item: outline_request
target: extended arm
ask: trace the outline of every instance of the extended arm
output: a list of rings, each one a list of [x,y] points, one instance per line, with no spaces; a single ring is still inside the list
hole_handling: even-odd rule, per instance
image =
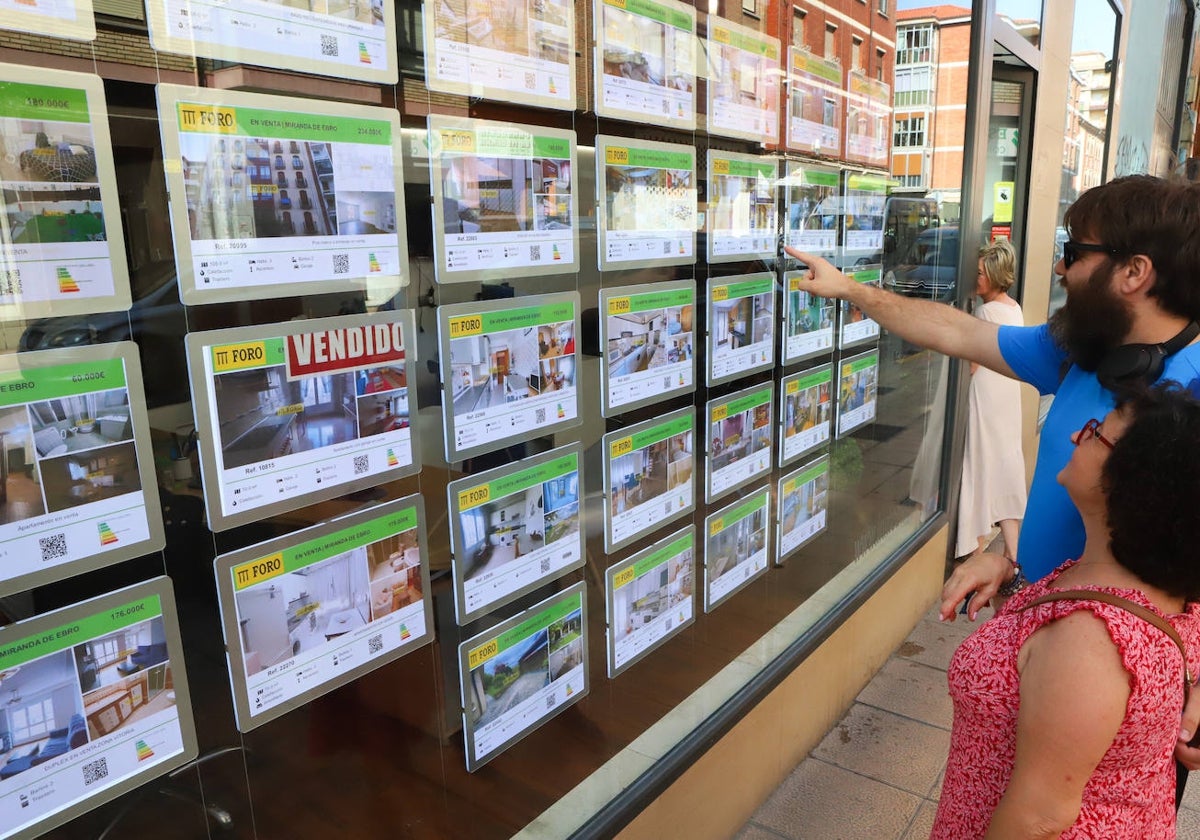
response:
[[[1113,742],[1125,716],[1130,690],[1130,677],[1102,620],[1082,609],[1050,623],[1033,634],[1022,649],[1019,660],[1020,692],[1015,759],[1012,777],[990,823],[986,840],[1031,840],[1058,837],[1078,819],[1084,787]]]
[[[845,299],[856,305],[885,329],[914,344],[982,365],[1006,376],[1015,377],[999,350],[997,325],[976,318],[953,307],[931,301],[909,298],[869,285],[857,283],[842,273],[825,259],[789,247],[784,249],[790,256],[809,265],[811,277],[801,282],[803,290],[821,297]]]

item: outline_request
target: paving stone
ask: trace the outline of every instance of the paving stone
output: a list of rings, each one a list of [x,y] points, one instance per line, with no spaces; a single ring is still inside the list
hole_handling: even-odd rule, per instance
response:
[[[754,822],[791,840],[863,840],[901,840],[923,800],[901,790],[818,760],[807,759],[776,791],[755,815]]]
[[[945,762],[949,743],[949,731],[855,702],[847,714],[815,749],[812,756],[894,786],[923,798],[934,784]]]
[[[953,710],[947,687],[945,671],[911,660],[891,657],[856,699],[861,703],[876,707],[948,730],[951,726]]]

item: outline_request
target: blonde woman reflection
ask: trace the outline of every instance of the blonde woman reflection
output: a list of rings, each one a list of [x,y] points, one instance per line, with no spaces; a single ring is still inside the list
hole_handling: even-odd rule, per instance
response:
[[[1006,556],[1016,561],[1019,521],[1023,517],[1027,498],[1021,436],[1020,386],[1017,381],[972,363],[967,427],[955,555],[961,557],[984,551],[993,524],[999,523]],[[1015,252],[1007,240],[999,240],[980,249],[976,292],[983,302],[974,312],[980,319],[1003,325],[1024,326],[1022,308],[1006,293],[1014,282]]]

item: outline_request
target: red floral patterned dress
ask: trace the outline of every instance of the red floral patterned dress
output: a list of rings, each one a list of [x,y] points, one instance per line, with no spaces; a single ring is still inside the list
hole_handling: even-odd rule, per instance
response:
[[[954,711],[949,757],[931,840],[968,840],[985,836],[993,813],[1010,780],[1014,762],[1019,695],[1018,650],[1039,627],[1079,609],[1089,610],[1104,621],[1132,680],[1127,712],[1113,743],[1084,788],[1080,817],[1061,837],[1070,840],[1175,840],[1174,779],[1173,755],[1183,701],[1179,650],[1164,633],[1123,609],[1096,601],[1066,601],[1044,604],[1019,612],[1020,608],[1054,587],[1055,580],[1070,563],[1014,596],[1002,611],[962,642],[952,658],[947,674]],[[1167,617],[1185,641],[1193,675],[1200,664],[1200,604],[1190,604],[1185,614]],[[1069,588],[1105,590],[1155,610],[1141,591],[1091,586]]]

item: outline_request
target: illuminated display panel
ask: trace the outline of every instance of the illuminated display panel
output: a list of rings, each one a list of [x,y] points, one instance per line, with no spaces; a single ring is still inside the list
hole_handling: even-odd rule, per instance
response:
[[[602,443],[605,494],[605,544],[607,552],[626,546],[638,538],[691,513],[695,508],[695,410],[686,408],[605,434]]]
[[[706,415],[708,423],[705,498],[710,503],[735,489],[751,482],[771,471],[772,454],[774,390],[772,382],[765,382],[707,402]]]
[[[93,41],[96,37],[92,0],[0,0],[0,29],[26,32],[76,40]]]
[[[776,146],[779,140],[780,111],[781,47],[779,39],[720,18],[710,17],[708,25],[708,59],[709,63],[707,123],[709,133],[741,138],[765,145]]]
[[[584,584],[580,582],[459,645],[460,683],[467,769],[472,772],[587,694],[590,687],[588,667],[587,609]]]
[[[244,733],[394,660],[433,639],[432,600],[429,596],[429,579],[423,501],[417,494],[363,510],[216,558],[214,565],[238,729]]]
[[[137,347],[130,341],[88,347],[10,354],[0,359],[0,449],[22,453],[21,464],[5,463],[0,471],[4,491],[0,503],[0,554],[5,560],[0,578],[0,593],[5,595],[160,550],[165,545],[157,482]]]
[[[696,362],[695,283],[691,279],[600,290],[602,412],[605,417],[695,391]]]
[[[220,60],[238,64],[249,64],[383,84],[395,84],[398,79],[395,6],[382,0],[328,0],[318,3],[293,4],[284,0],[145,0],[151,45],[158,51]]]
[[[410,343],[415,335],[410,309],[366,315],[299,321],[188,334],[187,344],[196,427],[201,433],[201,463],[209,526],[218,531],[399,478],[419,471],[409,384],[412,378]]]
[[[574,292],[494,301],[440,306],[438,316],[446,458],[452,462],[497,449],[530,436],[551,434],[580,424],[578,376],[579,294]]]
[[[816,296],[803,289],[804,271],[785,272],[784,279],[782,364],[789,365],[808,358],[829,353],[833,346],[834,322],[837,304],[835,300]]]
[[[526,276],[576,272],[578,268],[578,212],[575,175],[576,140],[574,131],[438,116],[429,116],[430,158],[436,273],[440,283],[472,282],[512,276],[515,270]]]
[[[841,146],[842,112],[846,95],[843,89],[843,74],[840,64],[834,60],[819,57],[806,50],[792,46],[789,51],[788,96],[786,113],[787,125],[786,145],[789,149],[828,156],[837,156]]]
[[[171,579],[162,576],[5,627],[7,641],[0,649],[0,667],[8,700],[5,711],[7,740],[13,745],[0,782],[0,829],[6,838],[30,839],[189,763],[199,755]]]
[[[650,122],[671,127],[691,130],[696,128],[696,11],[692,6],[672,0],[594,0],[593,15],[595,30],[595,110],[598,115],[641,123]]]
[[[826,442],[832,437],[834,406],[833,367],[827,364],[782,377],[780,385],[780,413],[779,467],[783,467]]]
[[[575,106],[575,8],[570,0],[542,0],[533,4],[514,0],[464,0],[460,3],[431,2],[423,4],[423,24],[425,39],[425,81],[430,90],[551,108],[572,110]]]
[[[710,277],[708,283],[708,358],[707,381],[710,386],[734,380],[753,372],[771,369],[775,362],[775,279],[773,273],[762,273],[716,278]]]
[[[706,517],[704,532],[706,536],[705,567],[705,611],[709,612],[734,594],[765,573],[769,567],[770,487],[765,487],[753,493],[746,495]]]
[[[360,289],[389,297],[405,280],[407,253],[401,166],[398,153],[399,117],[395,110],[163,84],[158,86],[159,111],[182,302],[189,305]]]
[[[839,363],[837,410],[837,438],[875,420],[878,398],[879,353],[878,348],[844,359]]]
[[[518,460],[508,465],[450,482],[448,492],[456,613],[460,624],[465,624],[584,564],[584,529],[582,501],[582,447],[577,443]]]
[[[710,149],[708,153],[708,199],[706,212],[708,259],[710,263],[763,259],[774,256],[777,248],[778,215],[776,197],[779,163],[773,158],[743,155]]]
[[[40,68],[34,73],[24,66],[0,64],[0,133],[7,153],[0,158],[0,182],[4,189],[4,219],[0,227],[0,319],[16,320],[40,316],[63,316],[127,310],[132,303],[103,81],[95,75]]]
[[[785,161],[786,171],[784,196],[786,211],[785,240],[788,245],[831,260],[835,257],[840,223],[839,174],[837,170]]]
[[[881,282],[885,216],[888,182],[885,176],[847,172],[839,214],[842,231],[842,244],[839,265],[855,282],[878,286]],[[879,324],[867,317],[861,309],[847,301],[842,301],[840,308],[839,345],[843,347],[874,339],[880,334]]]
[[[665,643],[695,620],[695,529],[690,525],[610,567],[605,576],[606,585],[608,673],[611,679]]]
[[[847,79],[845,160],[883,168],[887,167],[892,138],[890,129],[892,112],[890,87],[884,82],[869,77],[858,71],[852,71]]]
[[[778,539],[777,562],[782,562],[786,557],[814,539],[828,527],[829,486],[830,470],[828,456],[822,456],[779,479],[777,492],[778,504]]]
[[[600,270],[691,264],[695,263],[696,205],[696,153],[693,147],[598,134],[595,143],[599,224],[598,261]]]

